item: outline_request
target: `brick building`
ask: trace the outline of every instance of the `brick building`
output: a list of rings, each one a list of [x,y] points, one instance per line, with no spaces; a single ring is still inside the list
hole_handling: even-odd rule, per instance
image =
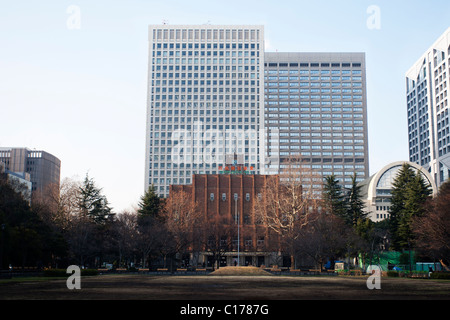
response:
[[[224,251],[220,255],[220,266],[236,265],[239,257],[239,265],[252,265],[257,266],[275,264],[278,257],[278,238],[265,227],[258,223],[254,207],[255,202],[260,197],[267,180],[271,176],[263,175],[228,174],[216,174],[212,175],[196,174],[192,177],[192,185],[170,185],[170,195],[179,191],[185,191],[192,196],[192,201],[197,203],[197,208],[202,212],[207,223],[207,232],[211,233],[201,235],[208,238],[198,251],[199,256],[196,264],[212,267],[214,262],[213,255],[214,249],[208,244],[213,242],[214,235],[212,230],[218,229],[220,233],[216,233]],[[192,252],[190,259],[192,265]]]

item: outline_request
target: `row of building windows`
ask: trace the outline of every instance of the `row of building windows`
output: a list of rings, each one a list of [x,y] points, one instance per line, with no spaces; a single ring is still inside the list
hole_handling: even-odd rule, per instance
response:
[[[152,87],[165,86],[193,86],[191,85],[198,86],[211,86],[211,85],[215,86],[219,85],[220,86],[230,86],[230,85],[234,86],[238,85],[239,87],[252,85],[251,86],[259,85],[259,81],[255,80],[219,80],[221,81],[215,80],[159,80],[152,80]]]
[[[364,153],[358,152],[352,153],[354,152],[300,152],[296,152],[280,151],[276,150],[275,152],[268,152],[269,157],[270,156],[298,156],[300,155],[304,157],[306,156],[321,157],[319,156],[330,157],[343,157],[341,156],[354,158],[355,157],[364,157],[365,155]],[[360,161],[363,162],[365,161]]]
[[[376,219],[385,219],[389,217],[389,214],[384,213],[382,214],[377,213],[376,215]]]
[[[168,100],[180,101],[197,100],[203,101],[212,100],[219,100],[250,101],[259,101],[259,96],[257,95],[201,95],[153,95],[153,101]]]
[[[257,110],[246,110],[248,109],[242,110],[243,109],[235,110],[228,110],[230,109],[222,110],[199,109],[201,110],[194,109],[175,109],[173,110],[169,109],[165,110],[165,109],[154,108],[152,111],[152,115],[160,116],[171,115],[195,115],[233,115],[250,115],[248,114],[255,115]]]
[[[319,123],[327,124],[331,124],[340,126],[343,125],[349,125],[353,124],[360,125],[364,125],[362,120],[347,120],[351,117],[344,117],[348,119],[346,120],[321,120],[323,121],[317,120],[292,120],[274,119],[266,120],[265,123],[272,124],[300,124],[298,123],[305,124],[321,124]],[[307,118],[317,119],[320,118],[332,118],[325,115],[315,117],[315,115],[303,114],[284,114],[288,116],[286,116],[275,114],[274,117],[281,118],[299,118],[299,115],[302,119]],[[273,118],[270,116],[273,114],[269,114],[269,118]],[[332,117],[335,118],[343,118],[342,117]]]
[[[362,144],[365,142],[362,140],[338,140],[320,139],[322,140],[316,139],[312,139],[314,140],[308,139],[286,139],[280,138],[282,139],[275,139],[271,138],[267,141],[269,141],[269,143],[300,143],[304,144],[317,143],[327,143],[340,144],[344,143],[345,144],[356,144],[360,143]]]
[[[254,86],[250,87],[246,86],[240,87],[180,87],[182,88],[174,87],[156,87],[152,88],[152,93],[174,93],[178,94],[203,93],[241,93],[245,92],[246,93],[250,92],[254,93],[259,92],[258,88]]]
[[[222,201],[226,201],[227,199],[227,193],[222,193],[221,195],[221,199]],[[245,199],[247,202],[250,201],[251,198],[250,193],[246,193],[245,195]],[[210,201],[214,201],[215,197],[215,195],[214,193],[210,193]],[[232,200],[239,200],[238,194],[236,192],[233,196]],[[259,199],[261,199],[261,195],[260,193],[257,195]]]
[[[268,81],[270,82],[265,82],[265,85],[271,87],[271,86],[284,87],[338,87],[359,87],[363,86],[361,82],[272,82]]]
[[[277,63],[271,62],[267,62],[269,63],[265,63],[265,67],[271,67],[269,68],[279,67],[283,68],[284,67],[320,67],[326,67],[324,68],[330,67],[334,68],[335,67],[361,67],[361,63],[350,63],[346,62],[340,63],[337,62],[333,63],[319,63],[315,62],[311,63],[302,62],[298,63],[294,62],[290,63],[283,62]]]
[[[298,112],[298,111],[303,112],[320,112],[320,114],[326,114],[331,111],[335,114],[335,112],[361,112],[364,110],[360,107],[356,107],[352,108],[347,106],[347,107],[334,106],[333,108],[327,107],[307,106],[303,105],[302,107],[287,107],[283,105],[272,105],[266,104],[265,110],[271,112]]]
[[[208,108],[220,108],[219,112],[221,112],[223,108],[230,109],[228,108],[236,109],[234,108],[245,109],[250,107],[252,108],[256,108],[256,103],[240,102],[152,102],[152,109],[163,108],[173,108],[188,109],[192,109],[201,108],[199,109]]]
[[[259,50],[259,43],[245,43],[239,42],[241,43],[154,43],[152,47],[154,50],[157,49],[255,49]]]
[[[331,89],[315,89],[303,88],[299,89],[295,88],[271,88],[267,89],[266,87],[265,92],[274,93],[280,92],[281,93],[312,93],[342,93],[352,93],[350,92],[357,93],[362,93],[362,89],[341,89],[337,88]]]
[[[221,51],[213,50],[193,50],[195,51],[189,50],[176,50],[178,51],[170,50],[154,50],[153,53],[153,57],[175,57],[196,56],[194,57],[203,56],[238,57],[259,57],[259,51],[249,50],[232,50],[234,51],[226,50],[228,51],[220,50]],[[196,49],[201,49],[200,47]],[[208,49],[207,47],[203,49]]]
[[[354,77],[346,76],[331,76],[333,77],[325,76],[320,76],[322,77],[314,76],[266,76],[265,75],[264,80],[275,81],[273,80],[284,81],[294,81],[298,80],[302,81],[306,80],[307,81],[327,81],[331,80],[334,81],[338,80],[345,81],[360,81],[363,79],[359,76],[352,76]]]
[[[281,151],[278,153],[278,151],[272,152],[268,151],[269,156],[273,156],[279,154],[281,156],[295,156],[299,155],[304,156],[332,156],[343,157],[341,156],[350,157],[360,157],[365,156],[365,154],[361,152],[293,152]],[[313,149],[315,148],[310,148]],[[319,150],[321,149],[316,149]]]
[[[209,125],[207,124],[203,126],[203,129],[207,131],[210,130],[259,130],[259,125]],[[176,124],[174,125],[168,124],[170,125],[163,125],[155,124],[153,125],[152,126],[152,131],[165,131],[169,132],[175,130],[190,130],[194,129],[195,125],[180,125]]]
[[[274,75],[287,75],[287,74],[291,75],[295,74],[306,75],[316,75],[320,74],[322,75],[326,74],[339,75],[350,75],[350,74],[354,75],[358,75],[362,74],[362,70],[316,70],[302,69],[298,70],[294,69],[288,69],[290,70],[284,69],[279,70],[269,69],[265,68],[264,72],[265,74]]]
[[[333,109],[325,107],[322,108],[312,107],[311,108],[303,106],[301,108],[297,107],[274,106],[272,105],[265,108],[266,113],[269,112],[266,116],[269,117],[276,117],[277,114],[280,113],[280,117],[284,117],[285,114],[293,115],[291,116],[296,117],[300,116],[296,112],[301,112],[300,117],[317,117],[330,118],[330,117],[337,118],[342,118],[340,117],[349,118],[353,117],[362,119],[363,115],[358,113],[352,114],[347,113],[341,114],[342,111],[347,112],[352,112],[355,110],[352,108],[347,108],[333,107]],[[326,113],[331,111],[336,112],[332,114]],[[359,107],[358,111],[360,112],[363,110]],[[273,112],[277,112],[274,115]],[[289,111],[290,113],[284,113]]]
[[[165,65],[169,64],[174,65],[172,64],[181,65],[191,64],[199,65],[212,64],[216,65],[220,64],[221,65],[225,64],[230,65],[259,65],[259,59],[255,58],[154,58],[154,64],[165,64]]]
[[[325,100],[336,99],[362,99],[362,95],[338,95],[340,96],[334,95],[333,96],[327,95],[320,95],[322,96],[314,95],[283,95],[284,94],[276,95],[270,94],[265,96],[266,99],[273,99],[282,100],[286,99],[295,100],[303,99],[308,100],[312,99],[314,100],[321,99]]]
[[[308,145],[304,144],[300,145],[278,145],[278,143],[277,142],[274,146],[269,140],[269,144],[268,147],[270,151],[278,149],[283,150],[289,149],[290,150],[344,150],[364,150],[364,146],[360,146],[346,145],[343,146],[339,145]]]
[[[152,74],[152,79],[170,79],[175,78],[190,79],[195,78],[193,79],[206,78],[250,78],[254,79],[257,78],[258,73],[256,73],[256,67],[247,67],[249,68],[242,67],[238,67],[236,71],[237,72],[177,72],[171,73],[173,72],[156,72]]]
[[[328,111],[337,112],[352,112],[354,111],[359,112],[363,112],[362,103],[360,102],[328,102],[324,101],[320,102],[298,102],[294,101],[288,102],[269,102],[264,103],[266,107],[275,108],[289,108],[287,107],[296,108],[300,108],[300,112],[330,112]],[[287,109],[281,110],[273,109],[269,111],[288,111]],[[299,111],[293,109],[291,111]],[[333,107],[330,106],[333,105]]]
[[[294,130],[299,131],[297,130],[306,131],[337,131],[335,130],[344,131],[362,131],[365,129],[362,127],[348,127],[344,126],[344,127],[316,126],[299,126],[301,127],[295,126],[277,126],[277,127],[269,125],[268,129],[271,130]]]

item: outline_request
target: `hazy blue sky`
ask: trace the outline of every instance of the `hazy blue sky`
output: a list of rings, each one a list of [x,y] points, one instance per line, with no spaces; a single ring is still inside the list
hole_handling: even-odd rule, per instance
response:
[[[62,163],[62,177],[83,178],[87,172],[93,177],[116,211],[135,205],[144,191],[145,133],[148,37],[148,24],[172,24],[261,24],[265,26],[266,51],[333,52],[365,52],[367,65],[369,146],[371,174],[393,161],[408,160],[408,149],[405,92],[405,73],[450,25],[450,0],[410,1],[349,0],[345,1],[260,1],[233,0],[225,1],[149,1],[139,0],[117,1],[80,0],[30,1],[8,1],[0,0],[0,147],[25,147],[45,150],[58,157]],[[372,4],[380,8],[380,29],[370,29],[367,25],[374,13],[366,11]],[[79,16],[71,10],[72,6],[79,10]]]

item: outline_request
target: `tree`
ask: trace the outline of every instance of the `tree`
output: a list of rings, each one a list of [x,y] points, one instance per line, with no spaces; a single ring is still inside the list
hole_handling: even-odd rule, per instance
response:
[[[424,205],[431,193],[430,187],[424,180],[420,171],[416,173],[409,164],[404,163],[400,169],[393,183],[391,194],[392,194],[389,224],[392,244],[392,249],[399,250],[411,249],[414,241],[411,224],[414,217],[423,215],[424,209]]]
[[[413,220],[413,228],[414,234],[417,240],[417,247],[421,252],[430,258],[440,260],[446,265],[450,265],[450,179],[440,187],[438,195],[433,200],[428,200],[425,212],[425,214],[416,216]]]
[[[139,207],[138,212],[140,216],[144,216],[149,215],[156,217],[160,215],[162,209],[163,203],[163,202],[159,196],[155,193],[155,189],[152,185],[149,188],[141,198],[141,200],[138,205]]]
[[[345,254],[349,239],[353,234],[352,228],[346,224],[344,220],[340,217],[322,210],[314,212],[315,218],[306,227],[302,229],[300,235],[297,240],[297,246],[299,253],[303,254],[312,258],[321,271],[325,263],[329,260],[332,262],[331,268],[333,268],[335,259]]]
[[[94,180],[88,176],[88,173],[80,187],[78,199],[78,207],[81,211],[81,215],[82,214],[88,217],[97,224],[101,225],[105,224],[107,220],[113,216],[112,210],[109,206],[107,198],[102,194],[100,189],[96,186]]]
[[[57,215],[53,218],[53,222],[62,230],[68,230],[72,220],[79,212],[78,205],[78,199],[80,196],[81,182],[73,178],[64,178],[60,184],[60,188]]]
[[[234,220],[229,217],[211,217],[213,218],[202,219],[196,228],[200,233],[198,239],[202,239],[198,244],[200,249],[202,249],[207,252],[212,257],[211,262],[214,269],[216,262],[220,262],[223,255],[232,249],[232,240],[236,235],[236,229],[234,225]],[[220,268],[220,263],[217,263],[217,267]]]
[[[101,189],[97,187],[95,182],[87,173],[83,181],[79,181],[66,178],[61,185],[60,195],[60,199],[58,207],[58,220],[65,232],[64,233],[69,244],[70,252],[70,258],[82,265],[96,265],[100,262],[101,256],[107,251],[105,246],[107,239],[108,229],[113,221],[114,215],[106,197],[102,193]]]
[[[72,217],[66,233],[66,237],[69,244],[70,252],[70,258],[76,261],[78,265],[85,266],[85,264],[91,262],[89,261],[98,251],[99,247],[95,240],[95,234],[97,230],[95,225],[93,221],[86,215],[82,214],[77,214]]]
[[[261,199],[255,202],[255,216],[257,221],[272,231],[279,236],[281,243],[281,247],[286,249],[291,258],[291,266],[295,266],[295,245],[301,229],[310,223],[314,216],[313,213],[316,209],[317,201],[313,188],[314,182],[317,177],[312,171],[302,167],[301,160],[294,158],[285,163],[285,167],[278,176],[269,176],[261,193]]]
[[[21,191],[16,189],[8,181],[5,175],[0,174],[0,270],[10,264],[17,266],[40,266],[52,263],[51,254],[64,254],[65,245],[60,240],[61,238],[59,233],[53,231],[30,206],[28,201],[24,199]]]
[[[143,217],[138,216],[137,230],[135,245],[138,252],[142,258],[142,265],[144,269],[146,266],[150,267],[149,264],[150,259],[162,251],[161,249],[164,245],[168,233],[165,227],[165,224],[151,215],[147,215]]]
[[[156,252],[160,252],[164,244],[168,245],[168,239],[166,239],[167,231],[163,220],[162,213],[164,209],[163,204],[163,200],[156,194],[153,186],[151,186],[144,194],[141,198],[138,204],[137,217],[138,232],[139,236],[137,240],[137,247],[143,259],[143,264],[144,268],[148,260],[150,260],[152,256],[156,255]]]
[[[171,244],[174,245],[172,249],[174,254],[183,254],[188,249],[188,245],[192,243],[194,239],[193,235],[196,228],[200,223],[202,216],[201,212],[198,208],[197,204],[193,202],[192,196],[183,190],[171,192],[165,204],[165,210],[163,210],[163,219],[165,223],[167,231],[169,232],[172,238]]]
[[[118,266],[121,267],[129,265],[134,262],[134,258],[137,233],[137,215],[136,211],[130,211],[124,211],[116,215],[108,234],[108,251],[112,253],[113,257],[118,257]]]
[[[343,218],[346,213],[345,200],[341,185],[334,175],[326,176],[324,180],[323,188],[322,201],[324,209],[329,213]]]
[[[358,227],[362,233],[363,231],[362,226],[367,218],[368,212],[364,212],[365,205],[361,197],[361,186],[357,182],[357,177],[355,173],[352,178],[352,185],[347,195],[346,200],[347,205],[345,218],[345,222],[356,229]]]

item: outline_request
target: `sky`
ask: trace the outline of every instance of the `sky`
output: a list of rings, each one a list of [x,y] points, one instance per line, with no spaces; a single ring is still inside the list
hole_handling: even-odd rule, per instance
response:
[[[83,180],[87,173],[102,190],[116,213],[135,207],[144,193],[146,112],[148,53],[148,24],[264,25],[266,52],[366,52],[369,155],[369,171],[373,174],[391,162],[409,160],[405,84],[405,73],[450,25],[450,0],[415,1],[349,0],[286,1],[282,0],[175,1],[131,0],[124,1],[104,0],[0,1],[0,147],[25,147],[49,152],[61,160],[61,179],[68,178]]]

